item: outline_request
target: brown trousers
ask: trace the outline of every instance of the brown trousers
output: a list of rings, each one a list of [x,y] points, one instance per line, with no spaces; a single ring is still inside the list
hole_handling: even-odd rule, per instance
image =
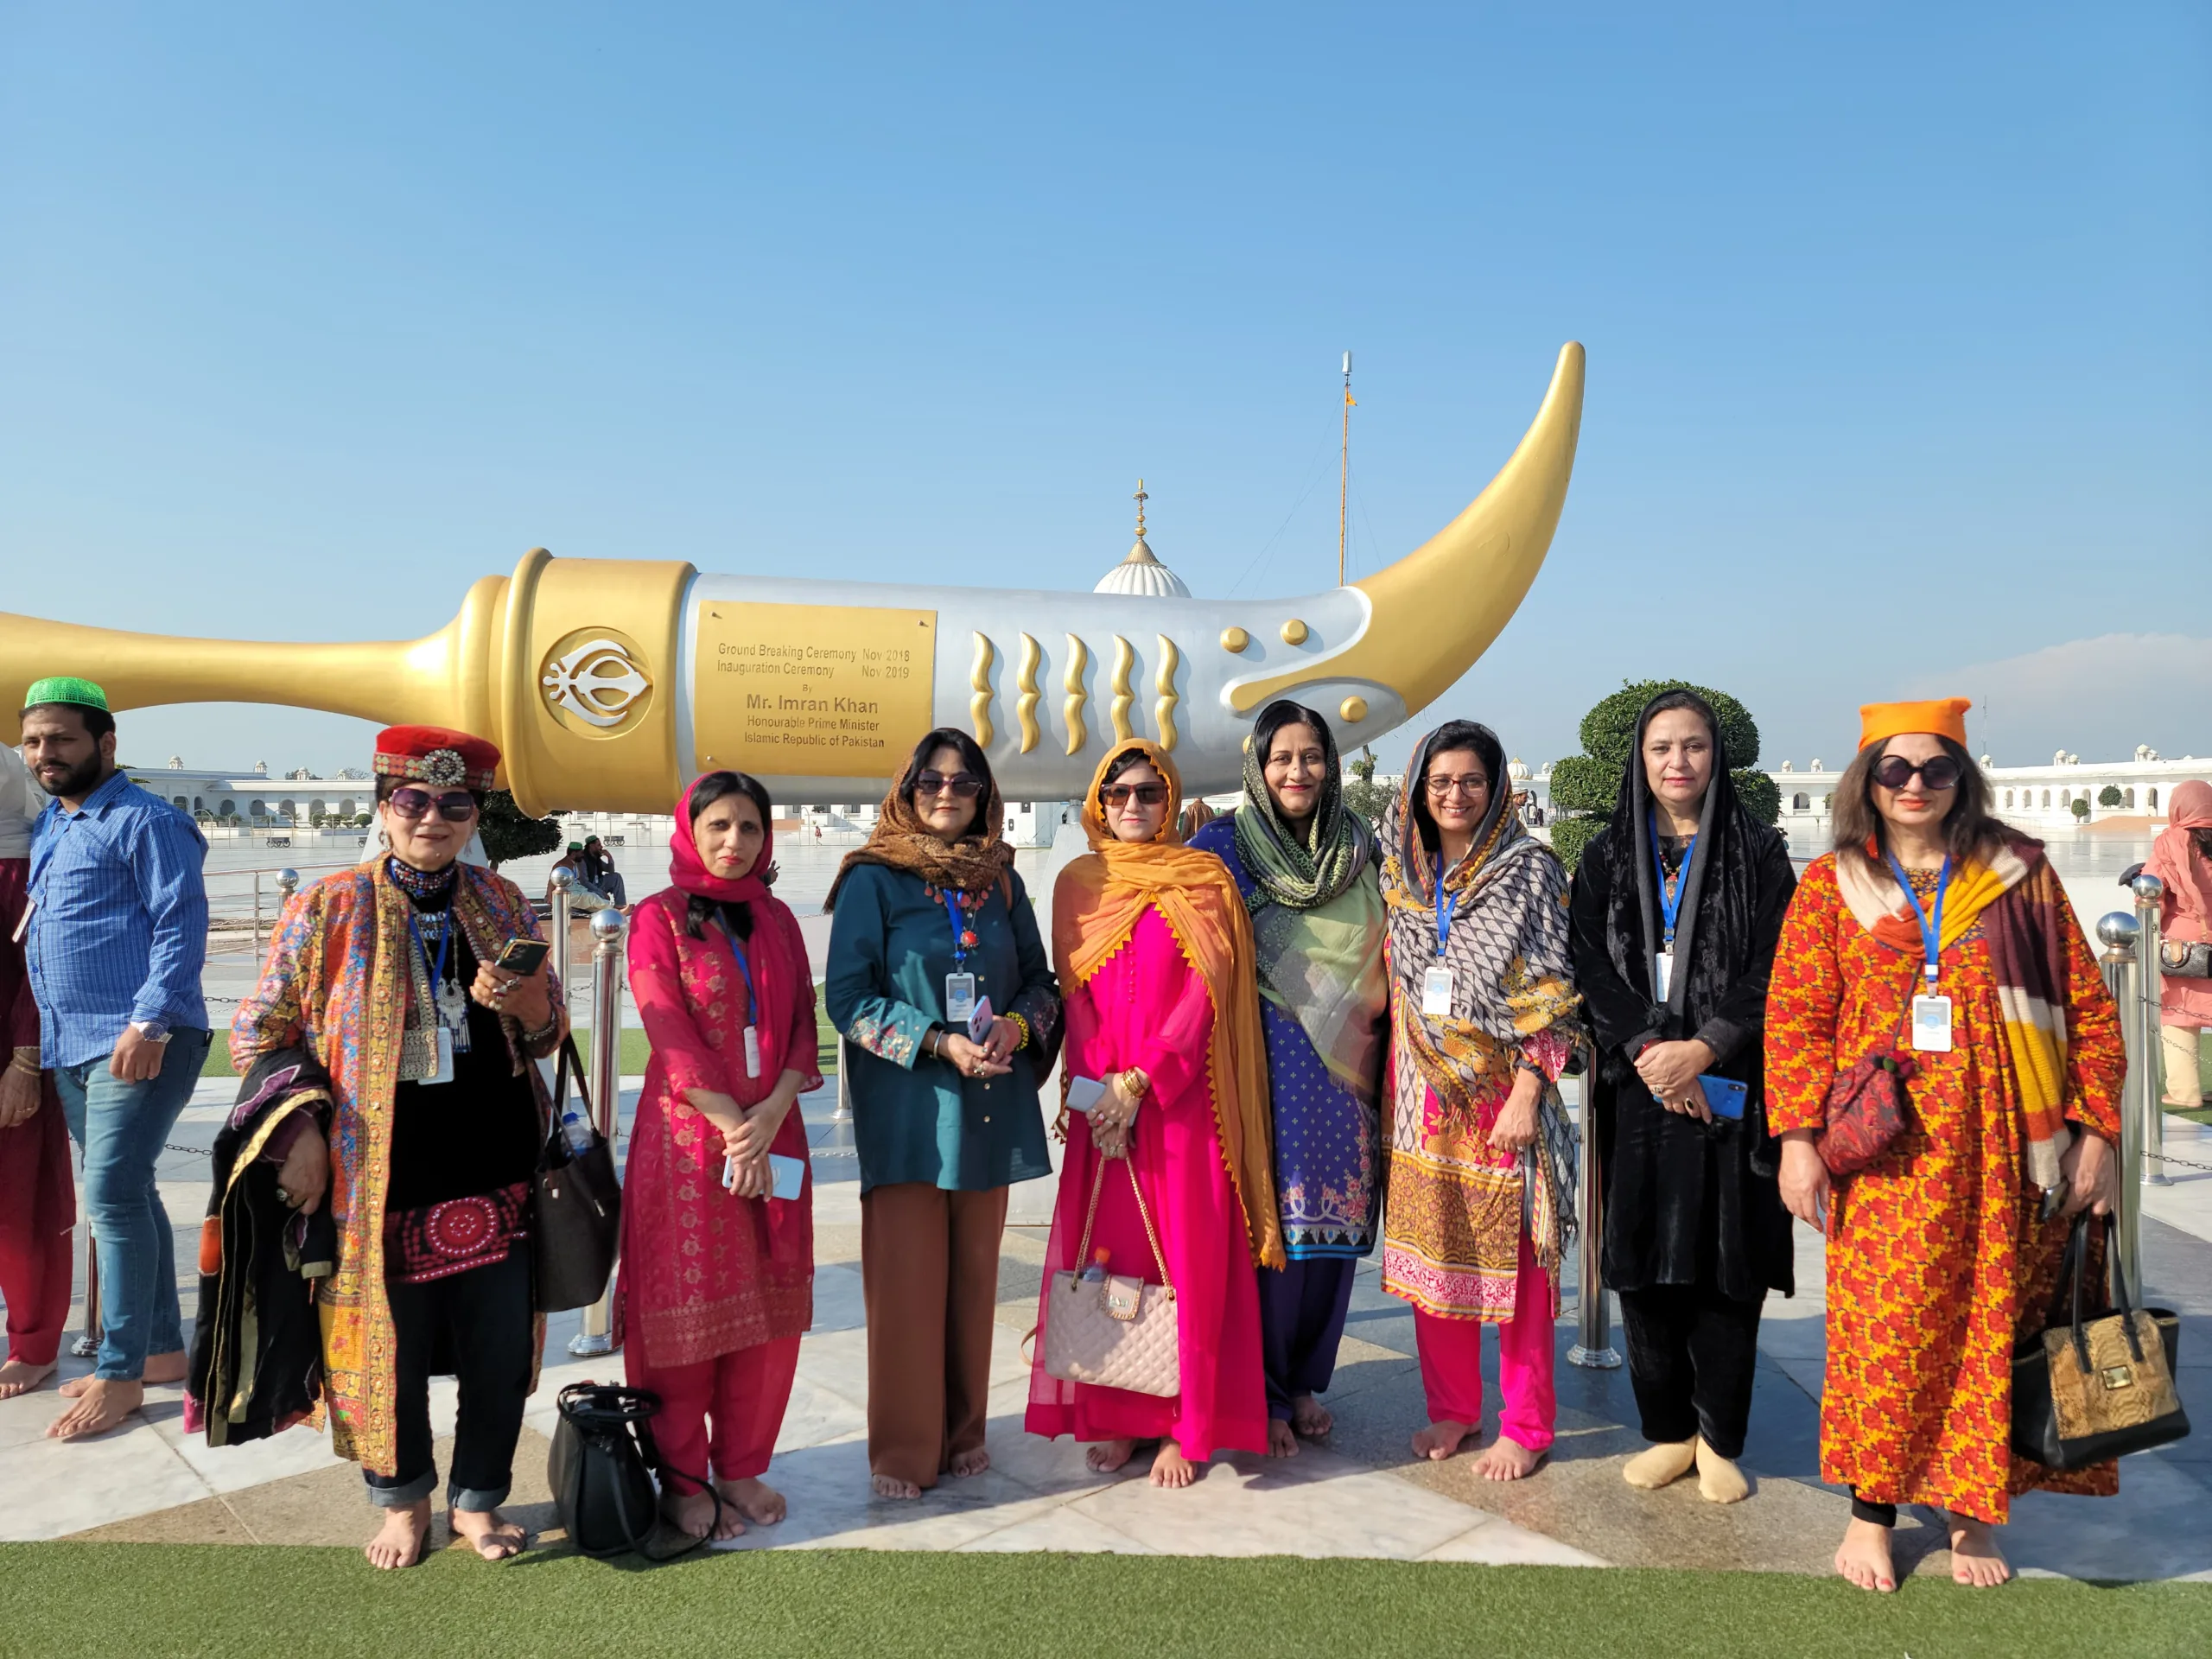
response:
[[[922,1182],[877,1185],[861,1198],[862,1274],[867,1322],[868,1454],[872,1473],[929,1489],[956,1456],[983,1446],[999,1268],[1008,1189],[951,1192]]]

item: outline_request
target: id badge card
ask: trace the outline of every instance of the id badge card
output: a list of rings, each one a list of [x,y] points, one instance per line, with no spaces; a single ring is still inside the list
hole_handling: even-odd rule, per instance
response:
[[[435,1029],[436,1068],[433,1074],[423,1081],[430,1084],[451,1084],[456,1076],[453,1031],[441,1023]]]
[[[1425,1017],[1449,1017],[1452,1011],[1453,979],[1452,971],[1448,967],[1436,966],[1426,970],[1422,981],[1421,1013]]]
[[[995,1017],[990,999],[986,995],[978,1000],[968,1020],[968,1033],[971,1041],[982,1044],[988,1037]]]
[[[1669,950],[1656,953],[1654,958],[1653,999],[1656,1002],[1663,1003],[1669,1000],[1674,963],[1674,953]]]
[[[1911,999],[1911,1046],[1917,1052],[1948,1052],[1953,1049],[1952,1019],[1952,1000],[1946,995],[1922,995]]]
[[[743,1046],[746,1076],[749,1078],[756,1078],[760,1076],[760,1050],[757,1027],[748,1024],[743,1028]]]
[[[965,1027],[973,1016],[976,1003],[976,977],[973,973],[952,972],[944,976],[944,1004],[945,1018],[948,1023]]]

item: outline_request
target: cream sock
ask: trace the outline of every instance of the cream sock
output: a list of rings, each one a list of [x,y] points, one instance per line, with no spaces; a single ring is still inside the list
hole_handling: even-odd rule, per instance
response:
[[[1696,1460],[1699,1441],[1694,1439],[1680,1443],[1657,1443],[1628,1459],[1622,1471],[1626,1483],[1642,1490],[1656,1490],[1688,1473]]]
[[[1707,1501],[1724,1504],[1739,1501],[1749,1496],[1749,1484],[1735,1463],[1718,1453],[1700,1438],[1694,1444],[1700,1495]]]

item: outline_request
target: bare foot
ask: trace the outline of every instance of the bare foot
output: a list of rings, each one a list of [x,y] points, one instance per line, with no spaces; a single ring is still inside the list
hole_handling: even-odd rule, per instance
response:
[[[34,1366],[26,1362],[11,1358],[0,1365],[0,1399],[10,1398],[35,1390],[53,1376],[58,1368],[57,1363],[50,1363],[42,1367]]]
[[[1320,1440],[1329,1437],[1333,1428],[1333,1415],[1312,1395],[1293,1395],[1291,1424],[1296,1434],[1306,1439]]]
[[[1416,1456],[1433,1460],[1444,1460],[1455,1454],[1465,1440],[1478,1433],[1476,1425],[1453,1420],[1438,1420],[1412,1436],[1412,1449]]]
[[[691,1538],[736,1535],[724,1529],[736,1521],[736,1516],[724,1510],[717,1525],[717,1508],[712,1496],[704,1491],[676,1491],[664,1490],[660,1499],[660,1512],[667,1522]],[[738,1524],[735,1530],[741,1534],[744,1528]]]
[[[72,1396],[71,1405],[48,1427],[48,1437],[68,1440],[100,1434],[116,1427],[143,1402],[144,1387],[137,1380],[105,1380],[90,1377],[76,1380],[83,1385],[73,1392],[68,1384],[60,1391]]]
[[[1501,1433],[1494,1444],[1479,1457],[1474,1465],[1474,1473],[1484,1478],[1496,1481],[1511,1481],[1524,1478],[1534,1473],[1543,1459],[1545,1453],[1527,1447]]]
[[[1298,1439],[1291,1421],[1270,1417],[1269,1421],[1266,1455],[1271,1458],[1294,1458],[1299,1452]]]
[[[921,1497],[921,1488],[916,1484],[885,1475],[878,1474],[872,1477],[872,1490],[875,1497],[887,1499],[914,1500]]]
[[[427,1497],[408,1507],[386,1510],[382,1527],[365,1548],[364,1554],[372,1566],[381,1570],[397,1570],[418,1564],[430,1529],[430,1503]]]
[[[1837,1572],[1857,1588],[1885,1593],[1895,1592],[1896,1581],[1891,1554],[1891,1529],[1853,1518],[1847,1524],[1846,1535],[1834,1557]]]
[[[1135,1453],[1136,1444],[1135,1439],[1122,1439],[1096,1444],[1089,1447],[1085,1455],[1086,1465],[1094,1473],[1114,1473],[1124,1467]]]
[[[1189,1487],[1198,1477],[1196,1468],[1183,1454],[1173,1436],[1163,1438],[1150,1470],[1149,1479],[1151,1484],[1159,1488],[1178,1490]]]
[[[174,1351],[167,1353],[149,1355],[145,1361],[140,1381],[144,1384],[157,1385],[174,1384],[186,1380],[188,1370],[187,1357],[182,1351]],[[88,1375],[60,1384],[59,1392],[67,1398],[79,1397],[95,1379]]]
[[[788,1512],[785,1495],[754,1477],[716,1481],[717,1488],[728,1505],[733,1506],[744,1520],[763,1526],[779,1523]],[[734,1536],[744,1529],[741,1525],[729,1531],[717,1533],[717,1536]]]
[[[454,1535],[468,1540],[485,1560],[502,1561],[520,1554],[530,1543],[530,1535],[520,1525],[506,1521],[497,1509],[482,1511],[448,1510],[448,1525]]]
[[[980,1474],[991,1467],[991,1459],[987,1447],[979,1446],[971,1450],[954,1454],[949,1461],[949,1471],[957,1478],[966,1478]]]
[[[1951,1573],[1955,1583],[1973,1587],[1993,1587],[2008,1580],[2012,1575],[2008,1563],[1998,1547],[1988,1522],[1952,1511],[1950,1517]]]

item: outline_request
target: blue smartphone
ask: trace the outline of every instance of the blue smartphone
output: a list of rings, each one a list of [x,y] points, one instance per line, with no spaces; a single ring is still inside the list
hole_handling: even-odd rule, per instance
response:
[[[1700,1073],[1698,1078],[1708,1110],[1717,1118],[1741,1121],[1746,1109],[1748,1089],[1745,1083]]]

